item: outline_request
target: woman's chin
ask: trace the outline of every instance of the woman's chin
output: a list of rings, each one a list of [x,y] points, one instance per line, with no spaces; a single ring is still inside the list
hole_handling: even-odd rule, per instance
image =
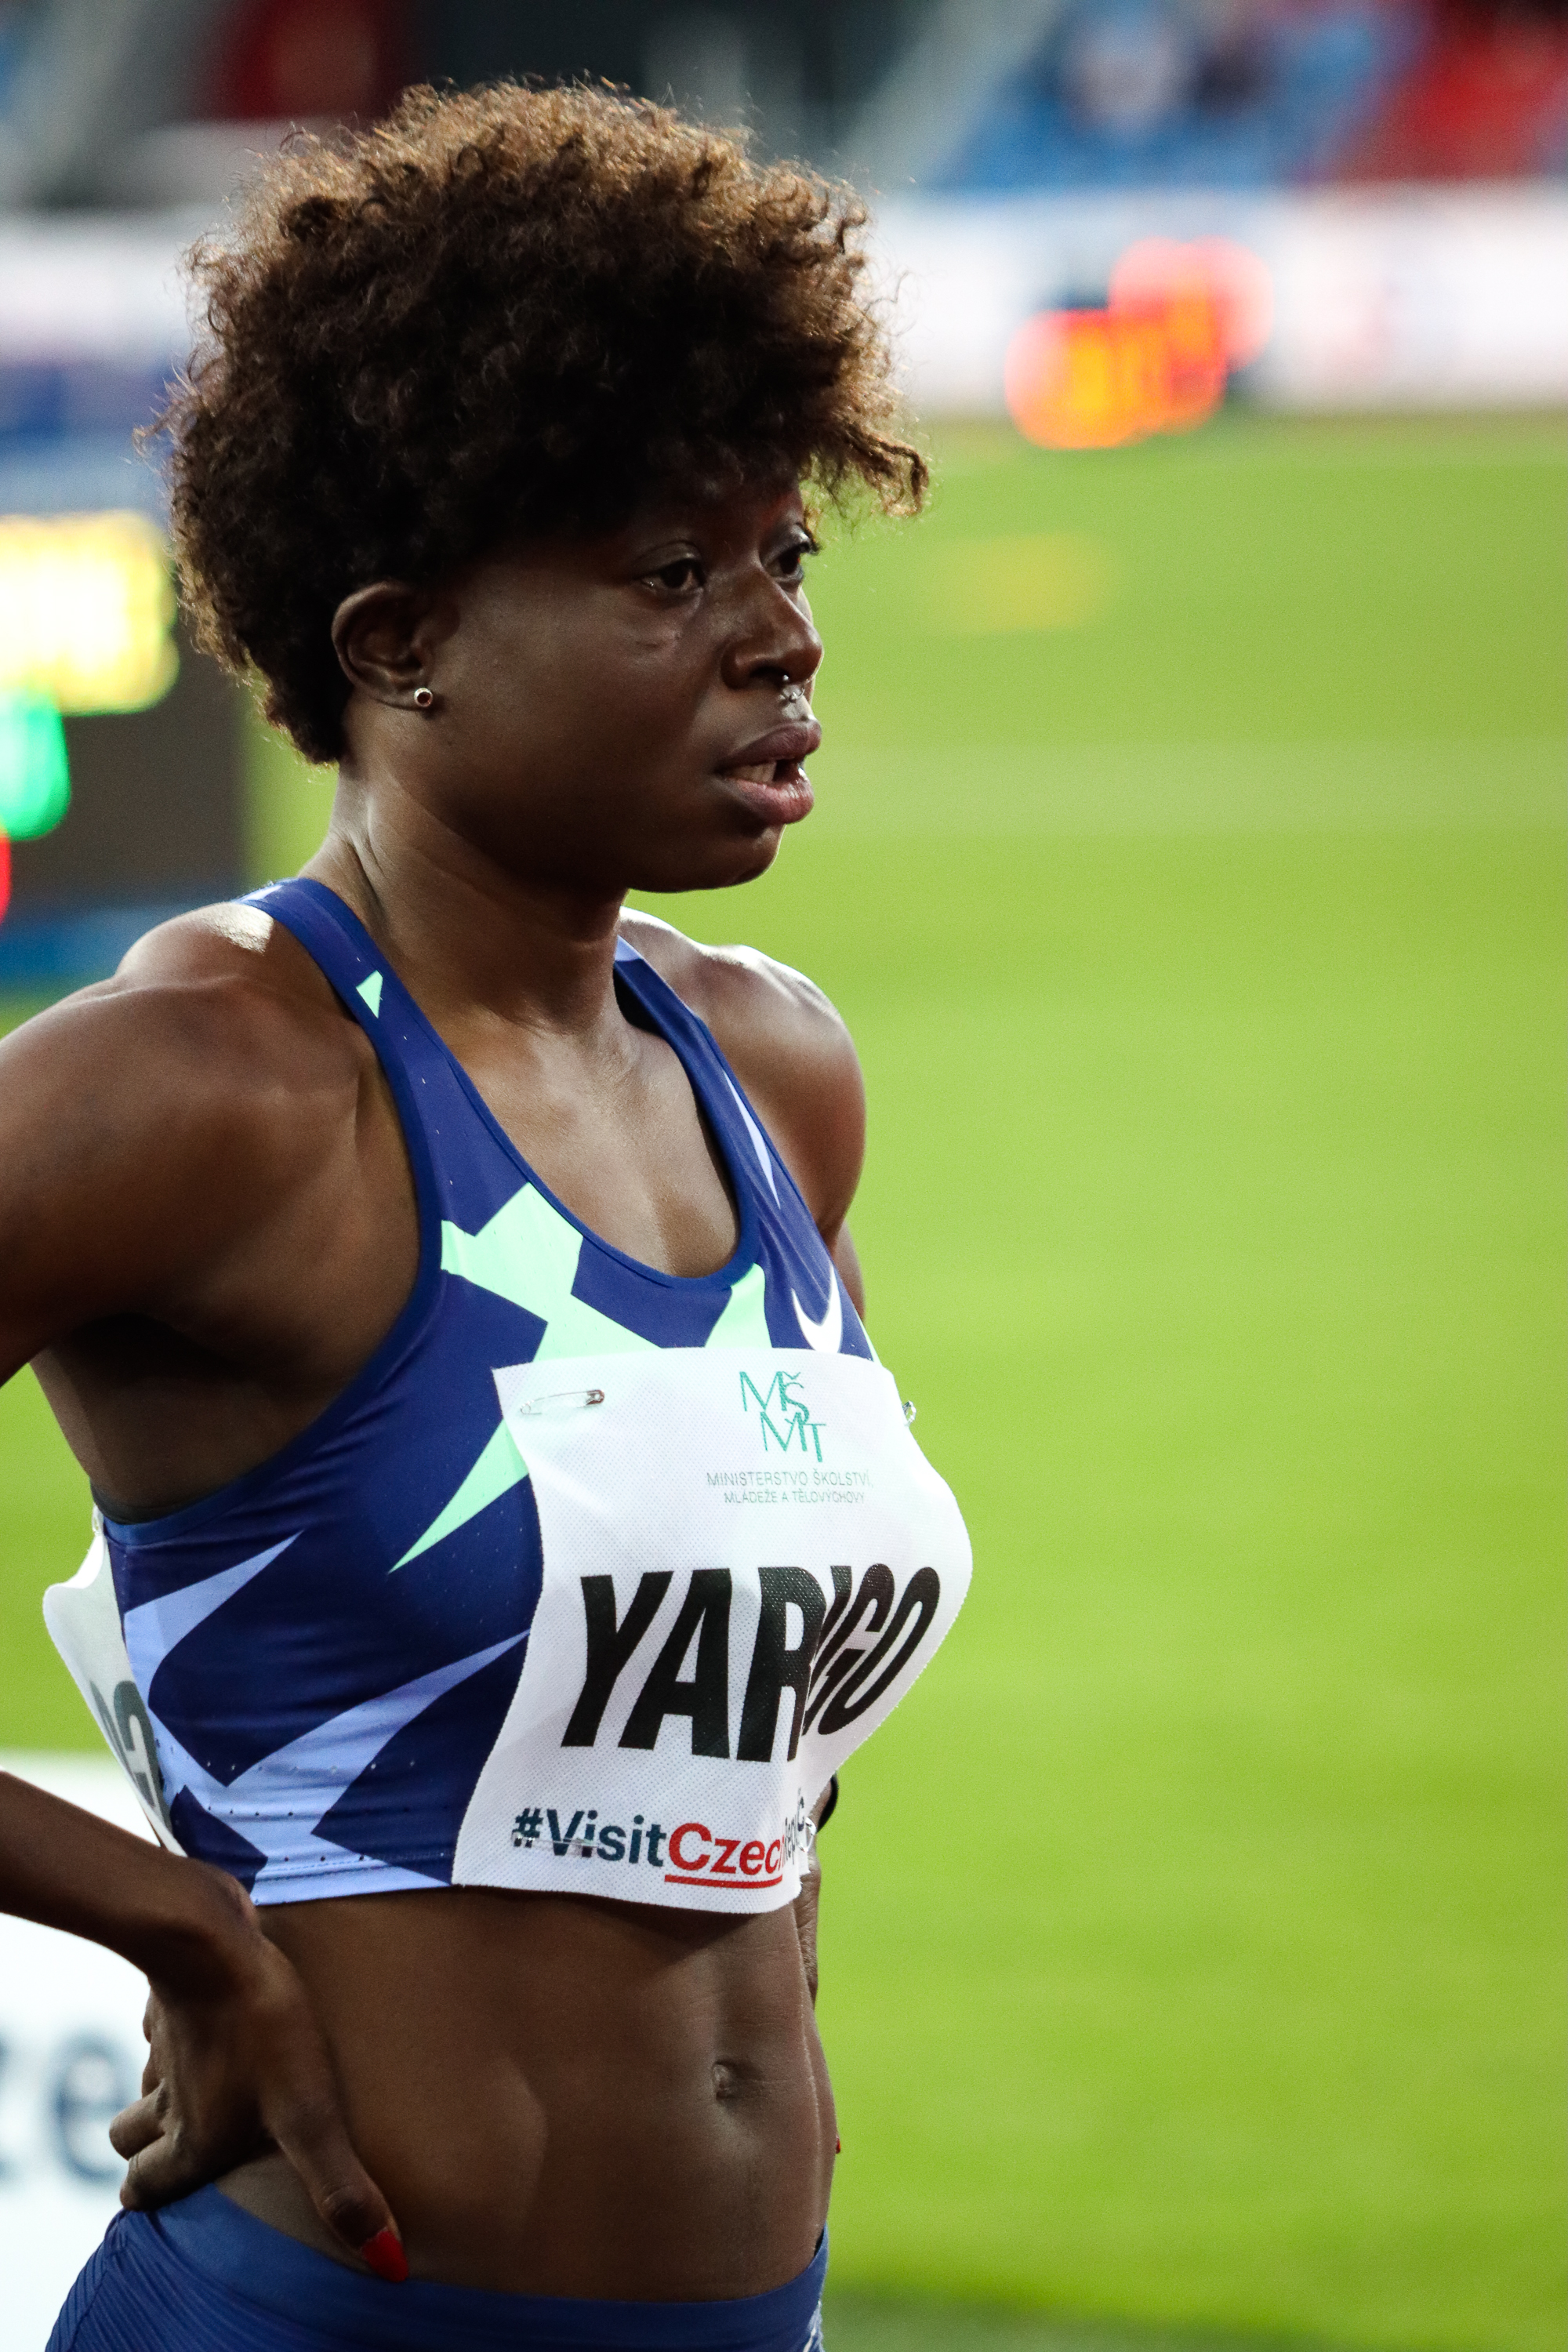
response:
[[[679,856],[660,856],[627,887],[637,890],[670,895],[737,887],[760,877],[771,867],[778,854],[784,828],[773,825],[742,839],[717,843]]]

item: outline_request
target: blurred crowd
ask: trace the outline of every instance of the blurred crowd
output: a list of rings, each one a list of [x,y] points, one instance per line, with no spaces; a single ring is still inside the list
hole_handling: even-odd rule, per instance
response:
[[[1247,188],[1336,180],[1508,179],[1558,174],[1568,165],[1568,0],[603,0],[591,11],[553,0],[0,0],[0,204],[197,205],[222,195],[256,127],[375,116],[410,79],[472,80],[504,73],[601,77],[719,121],[746,121],[763,150],[797,154],[880,184],[976,192],[1162,186]]]
[[[1189,185],[1238,188],[1339,179],[1512,178],[1560,171],[1568,160],[1568,11],[1551,5],[1477,5],[1477,0],[1081,0],[1056,15],[1021,66],[1007,77],[942,173],[953,188]]]

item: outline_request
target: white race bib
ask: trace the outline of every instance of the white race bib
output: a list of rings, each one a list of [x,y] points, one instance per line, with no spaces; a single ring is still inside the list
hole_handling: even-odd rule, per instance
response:
[[[153,1829],[164,1844],[176,1853],[183,1851],[171,1825],[150,1717],[131,1667],[114,1588],[107,1543],[96,1511],[93,1540],[79,1571],[70,1580],[47,1589],[42,1605],[49,1634],[127,1777]]]
[[[667,1349],[547,1360],[496,1373],[503,1415],[531,1475],[542,1535],[543,1582],[517,1692],[461,1823],[453,1881],[710,1910],[768,1911],[795,1897],[813,1842],[808,1811],[833,1772],[897,1705],[944,1639],[970,1582],[971,1547],[952,1495],[913,1443],[889,1373],[863,1358],[819,1353]]]

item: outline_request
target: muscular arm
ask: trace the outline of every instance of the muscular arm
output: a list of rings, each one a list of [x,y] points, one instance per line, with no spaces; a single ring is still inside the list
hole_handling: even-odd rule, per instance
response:
[[[796,1181],[858,1312],[865,1313],[861,1270],[847,1221],[864,1162],[866,1123],[865,1092],[858,1057],[846,1025],[826,995],[803,975],[748,947],[704,948],[652,916],[628,912],[622,919],[623,933],[708,1025],[745,1087]]]
[[[142,1307],[194,1260],[187,1244],[211,1246],[228,1189],[215,1182],[226,1158],[223,1136],[186,1089],[196,1062],[152,1036],[143,1009],[132,994],[106,988],[67,1002],[0,1042],[0,1381],[7,1378],[44,1349],[90,1324]]]
[[[68,1442],[100,1492],[129,1517],[181,1507],[275,1453],[340,1391],[393,1320],[412,1281],[417,1242],[395,1119],[368,1045],[293,940],[249,910],[232,908],[170,925],[138,946],[116,980],[68,1000],[0,1043],[0,1381],[31,1360]]]
[[[301,1087],[282,1083],[291,1046],[298,1061],[305,1024],[283,996],[264,985],[261,955],[182,924],[141,944],[117,979],[67,1000],[0,1042],[0,1380],[42,1351],[108,1319],[134,1315],[216,1337],[229,1307],[238,1350],[246,1347],[245,1289],[277,1223],[320,1156],[320,1125],[300,1116]]]
[[[0,1382],[43,1352],[57,1392],[93,1380],[112,1388],[116,1334],[127,1386],[182,1343],[216,1364],[227,1337],[237,1360],[265,1341],[247,1297],[264,1280],[268,1233],[288,1187],[300,1181],[300,1122],[288,1118],[269,1078],[266,1038],[278,1009],[237,982],[222,951],[204,953],[195,943],[196,973],[184,981],[131,976],[68,1001],[0,1044]],[[224,1873],[166,1853],[8,1775],[0,1774],[0,1910],[98,1942],[148,1975],[153,2056],[142,2100],[115,2122],[114,2145],[130,2160],[122,2201],[153,2206],[196,2187],[265,2144],[285,2150],[325,2221],[353,2248],[376,2237],[392,2217],[350,2145],[327,2053],[292,1967],[267,1938],[247,1895]],[[144,1333],[140,1360],[125,1331]],[[181,1323],[204,1336],[182,1342]]]

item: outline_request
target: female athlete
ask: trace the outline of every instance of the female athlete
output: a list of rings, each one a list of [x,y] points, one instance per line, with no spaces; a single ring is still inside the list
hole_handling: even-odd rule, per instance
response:
[[[0,1780],[0,1905],[122,1953],[151,1980],[144,2095],[112,2127],[127,2172],[121,2212],[60,2314],[55,2352],[331,2352],[339,2346],[802,2348],[817,2342],[836,2116],[815,2021],[815,1827],[837,1765],[896,1703],[944,1635],[969,1577],[968,1543],[866,1337],[847,1214],[862,1160],[862,1087],[846,1030],[809,982],[747,950],[711,951],[623,907],[626,893],[728,887],[761,875],[809,808],[818,643],[803,587],[812,490],[917,507],[924,468],[892,430],[881,343],[860,291],[849,199],[615,94],[412,92],[378,130],[272,165],[226,242],[198,256],[207,327],[169,417],[174,528],[195,626],[338,785],[327,842],[301,876],[153,931],[120,970],[5,1044],[0,1150],[0,1378],[31,1360],[99,1501],[92,1550],[45,1604],[52,1632],[161,1839],[143,1843],[13,1780]]]

